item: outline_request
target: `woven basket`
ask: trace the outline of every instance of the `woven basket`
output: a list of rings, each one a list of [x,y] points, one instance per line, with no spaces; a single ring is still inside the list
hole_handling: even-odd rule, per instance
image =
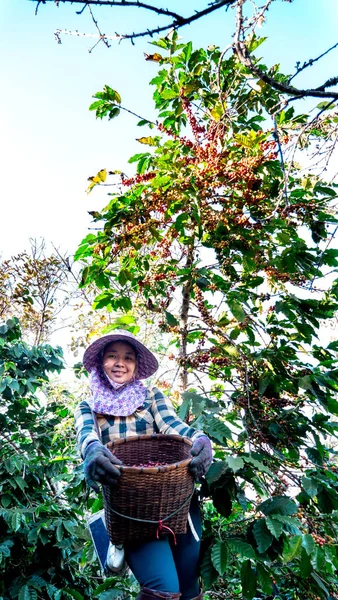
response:
[[[176,435],[153,434],[120,439],[107,445],[113,454],[123,462],[117,466],[121,472],[118,485],[113,487],[103,485],[103,493],[106,525],[112,544],[123,544],[154,539],[163,533],[169,533],[167,527],[175,534],[185,533],[191,497],[194,489],[194,481],[187,468],[191,460],[190,451],[192,444],[190,439]],[[150,462],[160,463],[161,466],[150,467],[138,466]]]

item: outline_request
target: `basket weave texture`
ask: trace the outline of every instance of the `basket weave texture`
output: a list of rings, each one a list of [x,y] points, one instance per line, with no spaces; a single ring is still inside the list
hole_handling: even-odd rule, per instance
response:
[[[125,544],[155,539],[158,535],[163,521],[163,532],[168,532],[165,527],[169,528],[176,534],[186,533],[187,521],[191,497],[194,489],[194,481],[188,469],[191,458],[190,451],[192,444],[190,439],[177,435],[152,434],[120,439],[107,445],[113,454],[123,462],[117,466],[121,472],[118,485],[113,487],[103,485],[103,493],[106,525],[112,544]],[[162,466],[148,467],[140,466],[151,462]]]

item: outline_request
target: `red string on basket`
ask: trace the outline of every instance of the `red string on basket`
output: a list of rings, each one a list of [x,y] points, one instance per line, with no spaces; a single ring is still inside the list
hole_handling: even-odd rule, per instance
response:
[[[174,531],[170,528],[165,525],[163,525],[163,521],[161,520],[158,521],[159,524],[157,529],[156,534],[157,539],[159,539],[159,533],[164,529],[165,529],[173,535],[174,544],[176,545],[177,543],[176,537]]]

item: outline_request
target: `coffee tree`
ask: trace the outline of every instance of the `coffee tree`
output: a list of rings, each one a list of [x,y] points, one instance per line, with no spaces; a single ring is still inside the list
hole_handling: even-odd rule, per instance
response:
[[[336,184],[327,180],[328,160],[334,149],[338,117],[331,102],[320,103],[314,116],[296,111],[290,96],[256,78],[235,52],[230,57],[215,47],[194,50],[191,43],[179,43],[176,33],[157,42],[152,60],[159,63],[159,71],[152,81],[157,122],[144,119],[138,124],[149,129],[138,141],[148,149],[133,156],[129,162],[136,165],[136,173],[130,176],[103,169],[90,180],[89,191],[110,177],[116,187],[103,211],[91,213],[99,229],[82,240],[75,257],[88,262],[82,273],[82,287],[95,283],[101,290],[94,303],[95,308],[131,314],[135,305],[172,340],[172,359],[178,362],[183,403],[179,407],[179,415],[205,431],[215,443],[215,460],[202,487],[205,500],[204,554],[201,569],[206,588],[223,597],[333,598],[337,595],[337,555],[338,481],[334,442],[337,430],[337,342],[322,339],[321,324],[334,316],[338,305],[338,288],[331,275],[337,265],[338,250],[334,248]],[[120,95],[107,84],[89,108],[100,118],[116,118],[123,107]],[[263,40],[252,36],[244,43],[252,58]],[[273,78],[283,83],[289,78],[273,66]],[[268,71],[260,62],[260,71]]]

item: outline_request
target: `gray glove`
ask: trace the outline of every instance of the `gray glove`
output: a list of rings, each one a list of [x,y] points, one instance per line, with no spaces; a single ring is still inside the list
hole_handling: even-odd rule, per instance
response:
[[[197,438],[194,442],[190,452],[194,457],[190,463],[189,468],[190,473],[192,474],[197,481],[206,474],[212,462],[212,447],[211,443],[209,439],[206,435],[204,435]]]
[[[99,494],[100,489],[96,482],[98,482],[104,485],[113,486],[117,484],[120,476],[120,471],[113,465],[122,464],[120,460],[115,457],[108,449],[99,442],[91,442],[86,448],[84,456],[84,468],[85,478],[88,486],[92,488]]]

